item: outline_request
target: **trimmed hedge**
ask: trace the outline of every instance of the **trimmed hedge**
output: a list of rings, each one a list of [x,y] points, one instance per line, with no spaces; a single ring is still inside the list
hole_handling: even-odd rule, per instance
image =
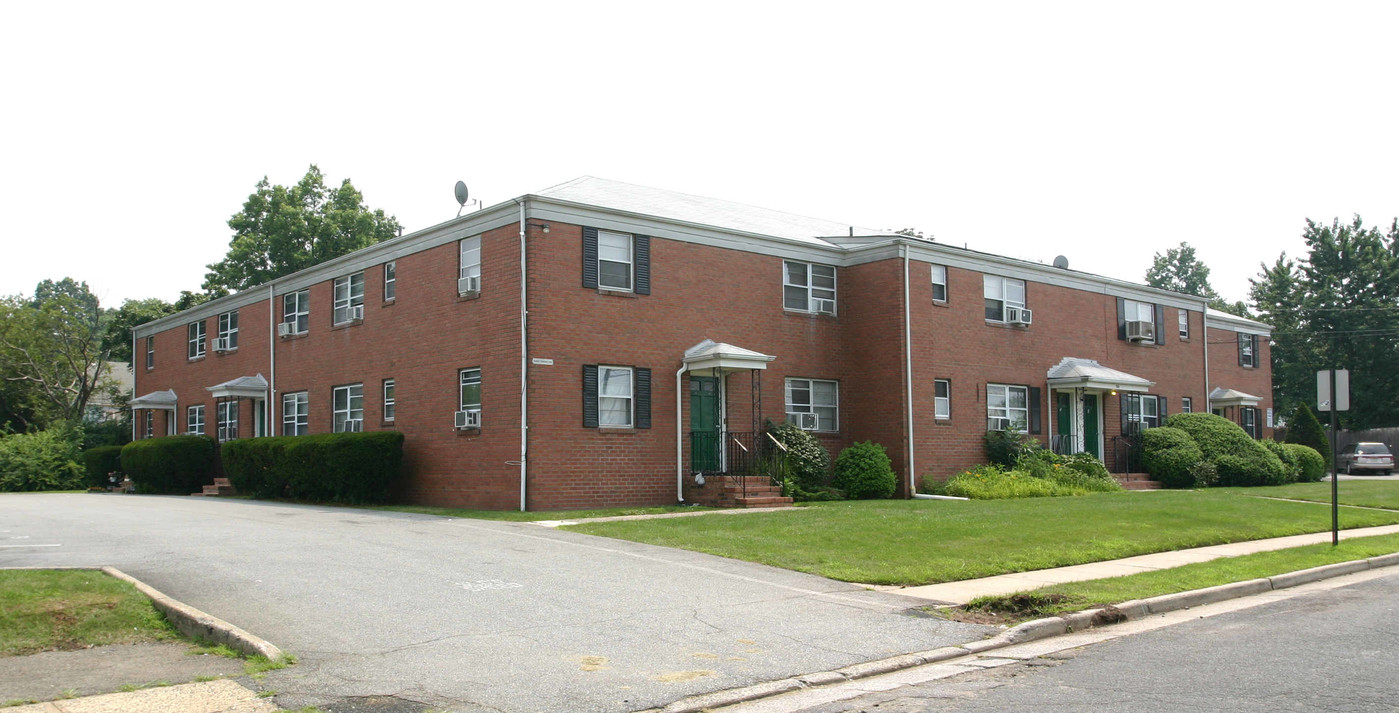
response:
[[[78,464],[81,433],[72,427],[61,424],[49,429],[32,433],[16,434],[0,437],[0,492],[63,490],[83,488],[83,470]]]
[[[1298,482],[1319,482],[1327,472],[1324,456],[1315,449],[1305,445],[1294,443],[1283,443],[1283,447],[1292,454],[1299,467]]]
[[[403,434],[395,430],[359,433],[318,434],[302,436],[241,439],[224,444],[221,455],[226,476],[238,491],[262,499],[280,498],[353,504],[383,503],[388,500],[390,487],[399,474],[403,451]]]
[[[868,441],[856,443],[842,450],[836,459],[834,485],[844,491],[850,499],[890,498],[895,491],[897,482],[885,449],[882,445]]]
[[[108,478],[110,472],[122,470],[120,460],[123,446],[117,445],[88,448],[83,454],[86,476],[86,482],[89,487],[95,487],[106,488],[111,484]]]
[[[203,485],[212,484],[215,471],[215,441],[210,436],[182,435],[136,440],[121,448],[121,470],[130,478],[137,493],[146,494],[176,494],[187,495],[200,491]]]
[[[1205,459],[1215,465],[1218,478],[1216,484],[1222,486],[1252,486],[1285,484],[1289,474],[1288,468],[1277,456],[1261,443],[1254,440],[1236,424],[1216,415],[1204,413],[1178,413],[1167,418],[1164,425],[1186,431],[1200,448]]]
[[[1283,444],[1272,439],[1263,439],[1260,443],[1277,457],[1284,467],[1286,472],[1284,479],[1284,483],[1294,483],[1299,481],[1301,467],[1295,456]]]
[[[1145,470],[1166,488],[1192,488],[1197,483],[1191,468],[1205,459],[1202,450],[1185,430],[1164,426],[1146,429],[1141,435],[1142,460]]]

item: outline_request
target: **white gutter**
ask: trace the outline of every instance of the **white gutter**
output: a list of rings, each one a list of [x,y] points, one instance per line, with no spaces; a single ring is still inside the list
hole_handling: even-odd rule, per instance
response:
[[[908,492],[911,496],[916,493],[914,459],[914,421],[912,373],[910,304],[909,263],[907,244],[901,242],[900,251],[903,261],[903,301],[904,335],[906,403],[907,466]]]
[[[525,197],[517,199],[519,206],[520,275],[520,327],[521,331],[520,400],[521,407],[520,424],[520,451],[519,468],[520,512],[527,511],[527,491],[528,403],[528,366],[527,323],[528,319],[527,296],[527,222]]]
[[[682,376],[687,370],[687,366],[683,361],[675,376],[676,402],[676,475],[677,501],[681,503],[685,502],[683,496],[683,440],[681,403],[682,399]]]
[[[276,432],[273,425],[273,405],[276,399],[276,380],[275,347],[278,340],[275,310],[275,281],[268,284],[269,324],[269,373],[267,398],[264,405],[265,417],[265,436],[273,436]]]
[[[1213,413],[1212,405],[1210,401],[1210,394],[1211,390],[1210,386],[1209,343],[1208,328],[1207,324],[1208,320],[1208,302],[1205,302],[1202,311],[1202,337],[1204,356],[1204,384],[1205,404],[1206,408],[1205,413]]]
[[[133,399],[138,392],[137,386],[137,372],[135,368],[136,363],[135,359],[137,344],[136,330],[134,326],[132,329],[132,358],[133,384],[132,393]],[[136,424],[135,409],[130,409],[132,425],[132,441],[136,441]],[[142,363],[144,372],[145,359],[143,355]]]

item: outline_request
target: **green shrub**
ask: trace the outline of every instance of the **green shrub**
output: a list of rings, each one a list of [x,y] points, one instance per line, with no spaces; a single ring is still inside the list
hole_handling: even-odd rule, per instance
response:
[[[83,423],[83,450],[104,446],[122,446],[131,441],[132,426],[129,417],[95,423]]]
[[[1000,499],[1080,495],[1088,492],[1071,486],[1061,485],[1050,480],[1034,477],[1022,471],[1008,471],[995,464],[988,464],[970,469],[950,478],[941,489],[946,495],[976,499]]]
[[[831,460],[829,453],[816,437],[790,423],[773,424],[769,421],[768,430],[774,438],[785,446],[784,469],[791,481],[791,490],[799,492],[817,492],[830,487],[829,475]]]
[[[121,470],[120,459],[122,446],[112,445],[89,448],[83,452],[86,475],[86,484],[90,487],[106,488],[110,485],[109,474]]]
[[[1202,489],[1212,487],[1218,484],[1218,470],[1214,463],[1207,460],[1202,460],[1190,468],[1190,475],[1195,489]]]
[[[383,503],[387,501],[392,483],[398,477],[402,461],[403,435],[395,430],[378,432],[321,434],[303,436],[248,439],[226,443],[222,449],[224,469],[235,489],[262,499],[285,497],[301,500],[355,504]]]
[[[1191,488],[1196,484],[1190,469],[1205,458],[1203,453],[1188,432],[1177,428],[1163,427],[1145,429],[1141,436],[1142,460],[1145,471],[1167,488]]]
[[[1022,455],[1041,449],[1038,440],[1031,436],[1013,431],[987,431],[983,437],[986,455],[989,463],[998,465],[1008,468],[1014,467]]]
[[[1111,475],[1103,464],[1090,454],[1082,453],[1069,456],[1058,455],[1049,450],[1039,449],[1021,454],[1013,471],[1087,492],[1107,492],[1121,490],[1121,486]]]
[[[1300,475],[1300,464],[1292,453],[1283,444],[1271,439],[1265,439],[1258,442],[1275,455],[1283,465],[1285,469],[1283,483],[1289,483],[1298,482]]]
[[[1305,445],[1293,443],[1284,443],[1283,445],[1293,456],[1299,467],[1298,481],[1303,482],[1319,482],[1327,472],[1324,457],[1315,449]]]
[[[1288,421],[1288,426],[1285,442],[1307,446],[1315,450],[1322,456],[1324,463],[1330,463],[1331,445],[1325,429],[1310,408],[1304,403],[1299,402]]]
[[[215,471],[215,441],[208,436],[184,435],[152,438],[133,441],[122,448],[121,469],[131,480],[137,492],[145,494],[178,494],[187,495],[199,491],[203,485],[212,484]]]
[[[856,443],[842,450],[835,462],[834,486],[843,490],[850,499],[889,498],[895,493],[897,482],[885,449],[882,445],[867,441]]]
[[[1219,485],[1236,486],[1278,485],[1287,482],[1289,470],[1278,457],[1260,442],[1254,440],[1238,426],[1221,417],[1204,413],[1182,413],[1169,416],[1164,426],[1185,430],[1200,448],[1205,459],[1216,465]]]
[[[81,434],[79,429],[61,423],[44,431],[0,437],[0,492],[59,490],[79,489],[83,487],[84,471],[79,465]]]
[[[264,499],[284,497],[287,482],[275,472],[282,449],[293,437],[270,437],[268,438],[238,439],[224,443],[220,449],[220,455],[225,475],[238,493]]]

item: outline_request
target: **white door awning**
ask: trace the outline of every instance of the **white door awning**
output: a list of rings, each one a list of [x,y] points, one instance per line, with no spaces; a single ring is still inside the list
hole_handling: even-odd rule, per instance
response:
[[[1149,391],[1155,382],[1101,365],[1096,360],[1066,357],[1060,363],[1049,369],[1047,376],[1048,385],[1054,389],[1081,388],[1092,390],[1109,390],[1144,393]]]
[[[719,343],[706,339],[685,351],[683,362],[687,371],[715,370],[722,372],[741,370],[762,370],[776,357],[724,343]]]
[[[167,410],[172,411],[176,410],[178,400],[174,390],[165,390],[153,392],[131,399],[129,405],[132,410],[144,409],[149,410]]]
[[[267,381],[260,373],[255,376],[244,376],[207,388],[211,395],[217,398],[243,398],[266,399],[269,386]]]
[[[1236,390],[1219,387],[1212,390],[1209,396],[1210,408],[1220,407],[1219,408],[1235,406],[1256,406],[1261,402],[1261,398]]]

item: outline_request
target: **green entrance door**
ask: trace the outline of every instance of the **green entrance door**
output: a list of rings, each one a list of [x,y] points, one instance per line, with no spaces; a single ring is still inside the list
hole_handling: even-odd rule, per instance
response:
[[[1097,394],[1085,394],[1084,399],[1084,436],[1085,440],[1084,447],[1085,451],[1102,460],[1099,444],[1099,398]]]
[[[717,472],[721,471],[720,462],[719,404],[718,383],[717,377],[706,377],[692,376],[690,380],[690,406],[692,471],[703,472]]]
[[[1074,447],[1072,436],[1073,421],[1072,394],[1061,392],[1056,392],[1056,431],[1059,437],[1059,447],[1057,452],[1064,453],[1076,453],[1078,449]]]

